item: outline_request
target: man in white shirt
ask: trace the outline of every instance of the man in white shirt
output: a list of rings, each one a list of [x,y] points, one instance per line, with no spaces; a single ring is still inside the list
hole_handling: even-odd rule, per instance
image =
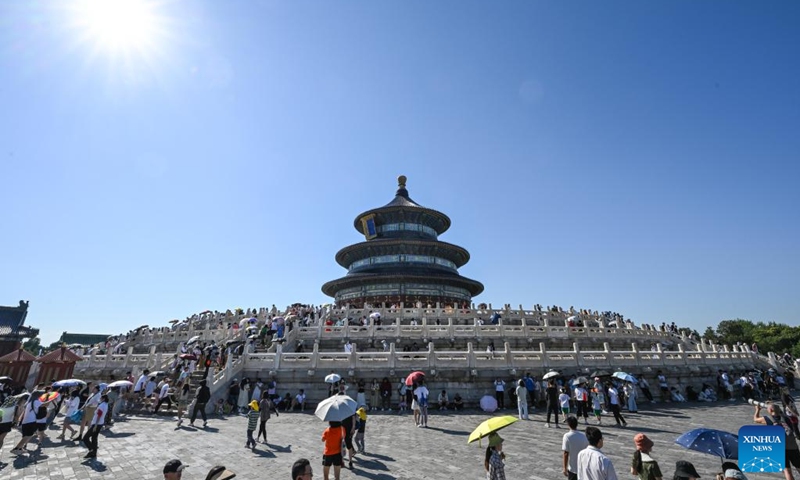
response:
[[[299,406],[301,411],[304,411],[306,396],[303,389],[300,389],[299,393],[297,394],[292,403],[291,408],[293,410],[297,407]]]
[[[586,437],[590,445],[578,453],[577,472],[577,478],[580,480],[618,480],[614,467],[610,459],[600,450],[603,445],[603,440],[601,431],[595,427],[586,427]]]
[[[352,351],[352,345],[350,341],[349,340],[345,343],[344,348],[344,352],[347,353],[351,353]]]
[[[36,433],[38,428],[37,421],[37,414],[44,403],[39,400],[40,396],[45,393],[43,390],[34,390],[30,396],[30,400],[23,407],[18,420],[21,428],[22,440],[11,450],[10,454],[17,455],[27,453],[26,447],[28,442]]]
[[[108,405],[109,399],[107,395],[102,395],[100,398],[100,402],[91,418],[90,426],[86,434],[83,438],[83,441],[89,450],[84,458],[96,458],[98,449],[98,436],[105,422],[105,418],[108,411]]]
[[[608,384],[607,392],[609,397],[609,406],[614,417],[618,427],[623,427],[627,426],[627,423],[621,414],[621,407],[619,399],[619,392],[613,384]]]
[[[590,445],[585,434],[576,430],[578,425],[578,419],[573,416],[569,416],[566,421],[570,430],[562,437],[563,465],[563,474],[570,480],[578,480],[578,454]]]
[[[167,404],[167,408],[171,408],[171,400],[169,396],[170,382],[170,378],[165,378],[165,379],[159,393],[158,400],[153,413],[157,414],[160,407],[165,401]]]
[[[149,373],[150,371],[147,369],[145,369],[136,382],[133,392],[136,399],[140,399],[143,393],[144,387],[148,379]]]

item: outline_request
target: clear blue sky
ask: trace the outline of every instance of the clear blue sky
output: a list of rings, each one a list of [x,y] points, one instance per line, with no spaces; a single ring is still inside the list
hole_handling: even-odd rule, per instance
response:
[[[487,286],[476,302],[557,305],[617,311],[640,322],[672,321],[701,330],[729,317],[799,323],[800,207],[800,3],[792,1],[550,2],[384,1],[128,1],[122,14],[97,3],[10,0],[0,3],[0,229],[0,305],[30,300],[29,324],[41,328],[44,344],[56,340],[62,331],[119,333],[144,323],[157,325],[207,309],[329,302],[319,286],[346,273],[333,259],[338,249],[363,239],[351,226],[356,214],[392,200],[398,174],[406,174],[412,199],[450,215],[454,226],[440,239],[466,247],[473,258],[460,272]]]

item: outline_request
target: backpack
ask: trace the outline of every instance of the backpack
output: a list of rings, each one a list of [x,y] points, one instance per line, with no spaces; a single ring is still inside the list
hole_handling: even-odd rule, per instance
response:
[[[427,406],[428,404],[428,396],[421,392],[420,396],[419,397],[418,402],[420,405],[421,406]]]
[[[36,409],[35,414],[37,420],[44,419],[47,415],[47,407],[44,405],[39,404],[41,405]],[[34,410],[32,401],[31,403],[31,408],[32,412]]]

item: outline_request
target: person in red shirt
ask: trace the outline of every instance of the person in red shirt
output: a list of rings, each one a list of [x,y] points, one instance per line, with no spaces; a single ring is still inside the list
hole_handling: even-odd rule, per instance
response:
[[[328,428],[325,429],[322,435],[322,441],[324,442],[323,463],[323,474],[324,480],[329,480],[330,465],[334,465],[334,479],[339,480],[341,468],[343,463],[342,450],[342,443],[345,434],[345,430],[341,422],[331,421]]]

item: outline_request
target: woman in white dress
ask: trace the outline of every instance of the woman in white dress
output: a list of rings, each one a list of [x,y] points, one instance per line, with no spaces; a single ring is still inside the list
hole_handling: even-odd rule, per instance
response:
[[[239,408],[240,413],[246,411],[248,407],[249,403],[250,385],[249,381],[245,381],[248,379],[244,379],[241,385],[237,404]]]
[[[253,390],[252,399],[260,401],[262,392],[263,384],[259,378]]]

